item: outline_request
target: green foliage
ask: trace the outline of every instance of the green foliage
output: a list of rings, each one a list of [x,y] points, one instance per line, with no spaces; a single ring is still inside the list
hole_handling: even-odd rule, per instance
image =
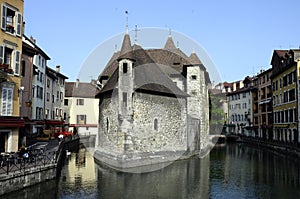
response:
[[[223,109],[224,101],[225,103],[226,98],[225,94],[214,94],[210,92],[209,91],[210,107],[210,126],[211,132],[216,133],[220,133],[222,129],[223,125],[225,121],[225,113]]]

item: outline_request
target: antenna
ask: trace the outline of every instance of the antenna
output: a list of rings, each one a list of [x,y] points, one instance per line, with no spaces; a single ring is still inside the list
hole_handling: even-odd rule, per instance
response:
[[[171,38],[171,32],[172,34],[171,29],[171,28],[169,28],[169,35]]]

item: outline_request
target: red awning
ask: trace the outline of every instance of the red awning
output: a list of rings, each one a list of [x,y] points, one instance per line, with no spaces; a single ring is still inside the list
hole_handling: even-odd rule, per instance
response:
[[[22,117],[8,116],[0,116],[0,127],[24,127],[25,125],[24,119],[20,118]]]
[[[43,124],[50,125],[63,125],[64,123],[64,121],[60,120],[36,120],[34,121],[36,125],[45,125]]]
[[[68,126],[73,127],[96,127],[99,125],[95,124],[71,124]]]

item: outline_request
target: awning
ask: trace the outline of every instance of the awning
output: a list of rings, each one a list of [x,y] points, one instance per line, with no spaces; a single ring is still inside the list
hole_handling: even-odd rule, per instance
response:
[[[22,117],[8,116],[0,116],[0,126],[1,128],[6,127],[12,127],[16,128],[20,127],[24,127],[25,125],[24,119],[20,118]]]
[[[95,124],[71,124],[68,126],[73,127],[96,127],[99,125]]]
[[[36,120],[34,121],[36,125],[45,125],[43,124],[50,125],[63,125],[64,123],[64,121],[60,120]]]

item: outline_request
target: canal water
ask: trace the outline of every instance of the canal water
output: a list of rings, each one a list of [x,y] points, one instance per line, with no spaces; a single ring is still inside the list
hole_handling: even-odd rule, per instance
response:
[[[244,144],[226,144],[228,145],[215,147],[207,157],[201,159],[196,157],[186,160],[178,161],[162,169],[149,173],[136,174],[119,172],[96,164],[90,151],[83,147],[77,152],[70,155],[66,161],[59,179],[48,181],[3,197],[16,199],[21,198],[27,198],[34,199],[41,198],[45,199],[94,198],[111,198],[115,199],[122,198],[136,198],[140,199],[149,198],[202,198],[206,199],[211,198],[248,198],[255,199],[266,198],[277,199],[288,198],[300,198],[300,161],[293,158],[278,154],[262,149],[254,148]]]

